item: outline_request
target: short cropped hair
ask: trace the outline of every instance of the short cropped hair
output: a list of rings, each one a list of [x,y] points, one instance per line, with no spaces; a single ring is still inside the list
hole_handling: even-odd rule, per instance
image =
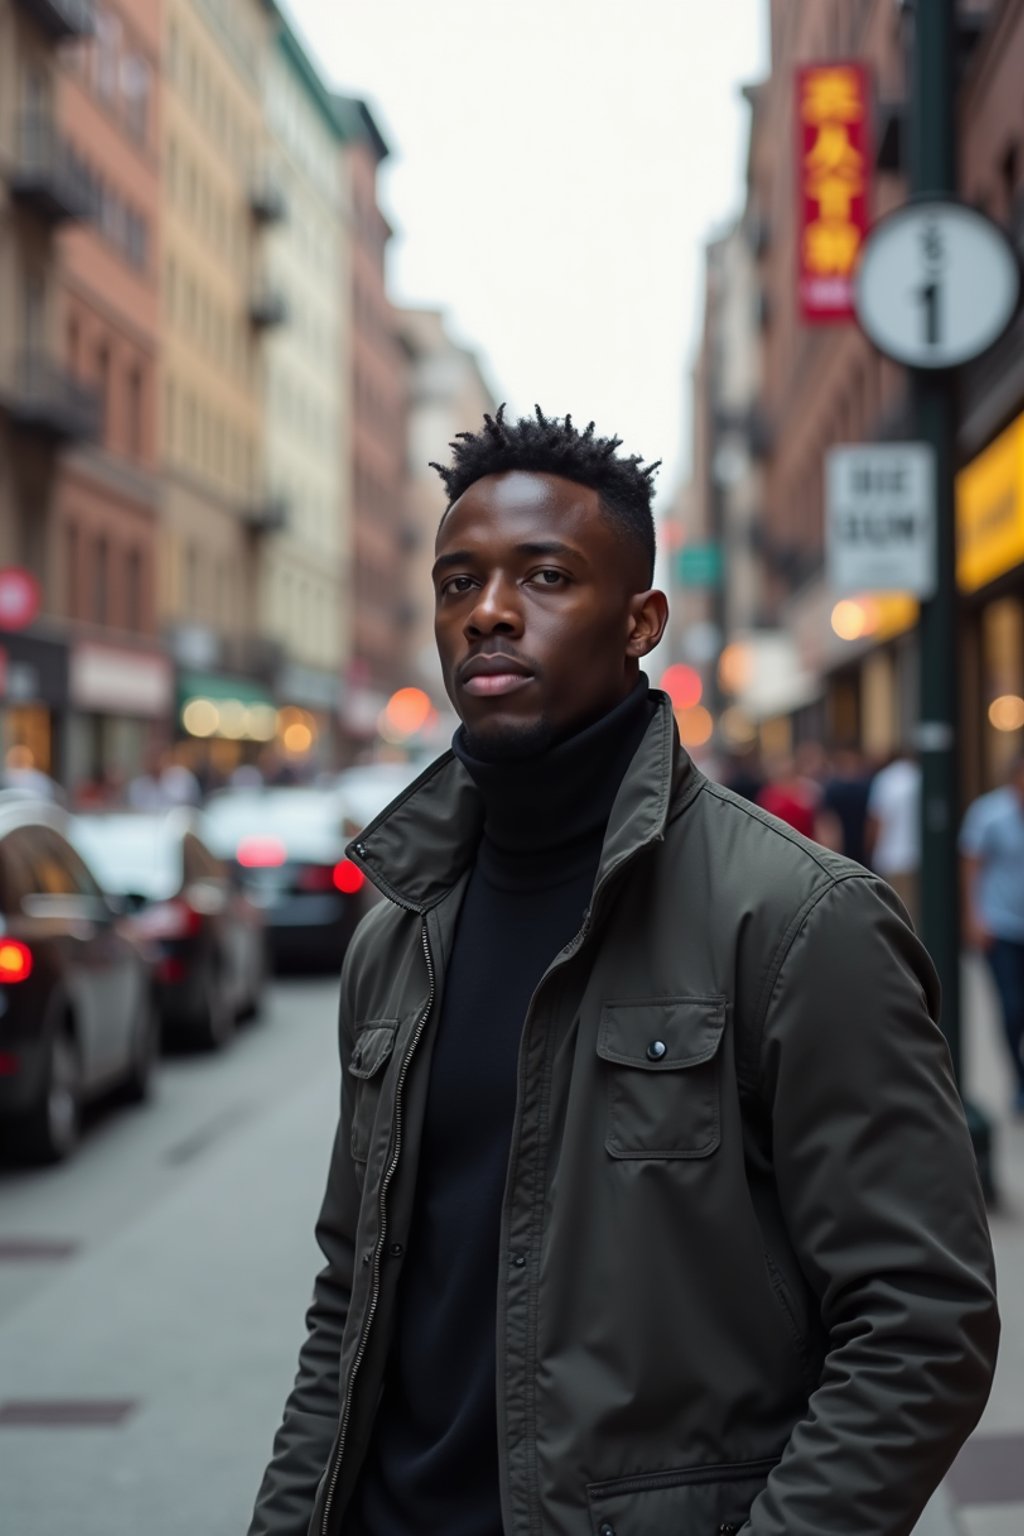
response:
[[[563,419],[546,417],[537,405],[535,414],[507,424],[503,404],[493,416],[485,413],[482,428],[476,433],[460,432],[451,443],[452,462],[448,467],[431,461],[444,483],[449,507],[479,478],[514,470],[559,475],[595,490],[608,517],[638,546],[644,558],[649,581],[653,580],[656,545],[652,509],[653,477],[661,461],[645,465],[637,454],[624,459],[615,455],[622,442],[618,437],[597,438],[593,421],[580,433],[567,414]]]

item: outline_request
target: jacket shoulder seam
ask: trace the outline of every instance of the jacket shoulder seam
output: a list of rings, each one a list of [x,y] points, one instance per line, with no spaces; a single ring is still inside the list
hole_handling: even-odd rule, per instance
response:
[[[851,869],[838,874],[827,871],[830,876],[829,882],[806,899],[794,915],[778,943],[764,983],[755,1018],[756,1062],[757,1087],[760,1091],[764,1033],[774,993],[781,973],[797,940],[817,906],[842,885],[851,881],[872,881],[878,878],[871,871]]]

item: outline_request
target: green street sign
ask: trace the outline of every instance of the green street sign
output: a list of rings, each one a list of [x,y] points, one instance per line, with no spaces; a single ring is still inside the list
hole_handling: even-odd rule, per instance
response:
[[[721,548],[716,543],[686,545],[676,553],[675,574],[678,585],[685,588],[705,588],[719,586],[722,576],[722,565]]]

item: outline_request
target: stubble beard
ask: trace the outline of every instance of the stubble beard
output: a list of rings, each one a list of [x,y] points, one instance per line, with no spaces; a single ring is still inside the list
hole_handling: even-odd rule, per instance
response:
[[[466,749],[470,755],[480,761],[493,763],[522,761],[538,756],[556,743],[556,733],[550,722],[543,718],[523,725],[507,724],[498,725],[484,732],[477,732],[464,725]]]

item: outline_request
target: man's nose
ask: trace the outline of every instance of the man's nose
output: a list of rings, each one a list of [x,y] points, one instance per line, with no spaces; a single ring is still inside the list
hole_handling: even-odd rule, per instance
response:
[[[466,620],[465,634],[472,637],[493,633],[517,634],[521,632],[522,618],[516,585],[496,575],[479,588],[476,601]]]

